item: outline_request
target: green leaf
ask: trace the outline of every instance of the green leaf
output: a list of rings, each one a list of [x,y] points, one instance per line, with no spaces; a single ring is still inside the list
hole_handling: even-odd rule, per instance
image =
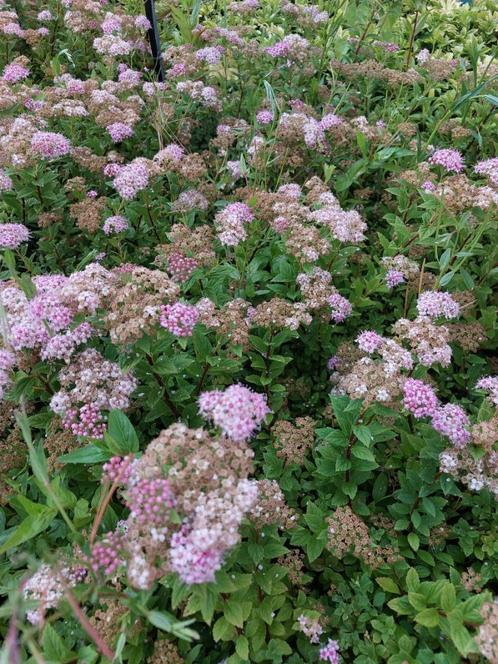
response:
[[[29,516],[20,523],[0,548],[0,555],[11,549],[31,539],[48,528],[57,514],[57,510],[46,507],[43,511],[35,515]]]
[[[415,619],[416,622],[426,627],[431,628],[436,627],[439,623],[440,618],[439,614],[437,610],[433,608],[428,608],[423,610],[416,614]]]
[[[243,627],[244,619],[241,602],[237,599],[233,599],[225,603],[223,610],[224,616],[228,623],[237,627]]]
[[[388,479],[386,473],[379,473],[376,478],[373,487],[372,491],[372,495],[375,501],[379,501],[386,495],[388,487]]]
[[[309,501],[306,506],[307,508],[306,514],[304,515],[304,519],[309,528],[315,533],[318,533],[324,530],[327,526],[324,512],[317,507],[313,502]]]
[[[170,632],[172,626],[174,621],[174,618],[168,614],[159,612],[154,610],[147,612],[147,616],[150,623],[159,629],[163,631]]]
[[[442,609],[447,613],[451,611],[455,607],[456,603],[456,595],[455,588],[451,582],[447,582],[444,587],[441,593],[441,597],[440,604]]]
[[[357,444],[352,447],[352,452],[353,456],[362,460],[368,461],[375,462],[375,457],[371,451],[365,446]]]
[[[95,464],[102,463],[109,460],[113,455],[91,444],[81,448],[77,449],[72,452],[60,456],[58,460],[66,464]]]
[[[171,357],[164,357],[159,360],[161,361],[155,362],[154,369],[158,374],[165,375],[177,375],[182,373],[189,366],[195,362],[195,359],[186,353],[181,354],[179,353]]]
[[[249,660],[249,643],[247,637],[243,635],[240,635],[235,642],[235,646],[236,652],[239,657],[244,660]]]
[[[56,664],[62,664],[65,662],[74,661],[75,657],[75,653],[68,649],[65,645],[62,639],[52,626],[48,622],[44,629],[42,642],[45,659]]]
[[[154,611],[147,611],[146,615],[150,623],[159,629],[172,634],[183,640],[190,641],[199,638],[199,635],[193,630],[187,627],[195,621],[193,620],[179,621],[172,615],[165,612]]]
[[[352,433],[353,427],[360,415],[362,402],[357,400],[351,400],[347,397],[343,396],[332,396],[330,397],[334,415],[341,430],[347,437]]]
[[[449,635],[460,654],[466,657],[473,649],[473,641],[472,637],[467,629],[460,620],[459,620],[450,616],[448,617]]]
[[[399,597],[401,598],[396,598],[389,601],[388,605],[391,609],[399,614],[404,615],[410,615],[413,610],[408,601],[407,597]]]
[[[224,616],[221,616],[214,624],[212,633],[214,641],[228,641],[232,639],[235,632],[234,627],[228,622]]]
[[[398,594],[401,592],[397,584],[389,577],[377,577],[376,580],[380,587],[387,592]]]
[[[309,561],[312,562],[319,557],[325,548],[325,543],[324,538],[316,537],[316,536],[307,543],[306,547],[306,551]]]
[[[353,428],[353,433],[365,446],[369,447],[373,440],[373,436],[368,426],[362,425],[354,425]]]
[[[117,448],[117,453],[123,455],[139,451],[139,440],[134,428],[127,416],[119,410],[114,409],[109,412],[108,426],[105,438],[106,443],[109,443],[109,437]],[[110,445],[112,451],[114,451]]]
[[[418,550],[420,542],[418,535],[415,533],[410,533],[407,538],[410,545],[413,550],[416,551]]]
[[[293,650],[284,640],[280,639],[271,639],[268,645],[267,656],[273,661],[284,656],[288,656],[292,654]]]
[[[439,259],[439,263],[441,270],[444,270],[449,264],[451,257],[452,253],[451,248],[447,248],[440,257]]]
[[[433,517],[436,515],[436,507],[435,507],[433,502],[428,498],[423,497],[425,498],[422,498],[422,505],[426,513]]]
[[[416,592],[420,586],[420,582],[418,574],[415,568],[410,568],[406,576],[406,584],[409,591]]]
[[[417,611],[421,611],[427,607],[427,598],[423,594],[415,592],[409,591],[408,594],[408,599],[411,605]]]

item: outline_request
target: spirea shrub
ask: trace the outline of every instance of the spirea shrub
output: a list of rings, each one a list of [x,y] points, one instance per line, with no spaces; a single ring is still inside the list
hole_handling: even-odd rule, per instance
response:
[[[496,509],[498,494],[498,391],[496,344],[497,220],[498,206],[496,8],[491,0],[374,3],[362,0],[305,4],[303,0],[155,1],[162,55],[154,64],[148,38],[151,25],[141,0],[0,0],[0,557],[1,663],[261,664],[445,664],[498,662],[498,547]]]

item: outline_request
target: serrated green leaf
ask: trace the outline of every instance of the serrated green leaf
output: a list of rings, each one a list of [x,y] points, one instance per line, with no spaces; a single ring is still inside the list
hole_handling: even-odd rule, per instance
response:
[[[117,447],[117,453],[124,455],[139,451],[139,440],[134,428],[127,416],[120,410],[114,409],[109,412],[107,431],[105,435],[105,442],[107,443],[110,437]]]
[[[415,620],[417,623],[429,628],[435,627],[439,624],[440,618],[439,614],[437,610],[433,608],[428,608],[421,611],[415,615]]]
[[[444,587],[441,593],[441,598],[440,603],[441,607],[445,612],[449,612],[455,607],[456,603],[456,595],[455,588],[451,582],[447,582]]]

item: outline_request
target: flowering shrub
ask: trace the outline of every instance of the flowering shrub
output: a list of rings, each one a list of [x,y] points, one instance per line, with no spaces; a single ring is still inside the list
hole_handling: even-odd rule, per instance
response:
[[[150,25],[139,0],[0,0],[0,260],[0,549],[2,662],[223,664],[262,663],[449,664],[498,661],[498,549],[496,511],[498,492],[498,389],[496,349],[496,223],[498,207],[496,8],[490,0],[373,3],[362,0],[310,4],[261,0],[156,1],[165,80],[156,79],[147,36]]]

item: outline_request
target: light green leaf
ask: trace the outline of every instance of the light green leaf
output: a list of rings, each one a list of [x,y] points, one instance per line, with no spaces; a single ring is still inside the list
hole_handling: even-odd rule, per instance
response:
[[[380,587],[387,592],[398,594],[401,592],[397,584],[389,577],[377,577],[376,580]]]
[[[48,528],[57,514],[57,510],[50,508],[45,508],[43,511],[35,515],[29,516],[20,523],[0,548],[0,555],[15,547],[31,539]]]
[[[415,621],[420,624],[426,627],[431,628],[436,627],[439,623],[440,618],[439,614],[437,610],[433,608],[428,608],[419,612],[415,617]]]

